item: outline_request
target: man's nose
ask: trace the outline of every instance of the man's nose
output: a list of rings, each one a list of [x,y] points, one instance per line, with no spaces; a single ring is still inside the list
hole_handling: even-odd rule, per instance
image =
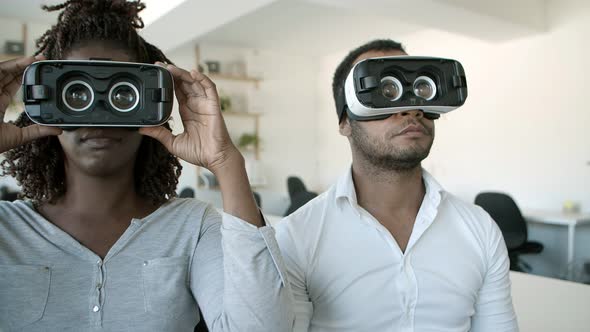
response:
[[[409,110],[398,113],[402,116],[410,116],[420,118],[422,118],[424,114],[423,115],[423,111],[416,109],[413,110]]]

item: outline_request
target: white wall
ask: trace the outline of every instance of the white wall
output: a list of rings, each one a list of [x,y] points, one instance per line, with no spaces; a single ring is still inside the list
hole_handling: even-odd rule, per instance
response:
[[[260,120],[260,133],[261,143],[260,166],[267,180],[267,185],[255,190],[263,192],[275,192],[286,193],[286,178],[290,175],[300,175],[308,184],[316,183],[317,166],[315,145],[317,141],[316,107],[316,74],[318,63],[311,57],[297,56],[278,51],[258,50],[211,44],[200,44],[200,60],[219,60],[222,66],[229,61],[244,60],[247,65],[247,69],[251,75],[263,77],[258,89],[247,83],[217,80],[217,89],[229,95],[245,94],[248,111],[262,113]],[[187,45],[167,53],[168,57],[178,65],[187,68],[196,68],[194,45]],[[226,116],[226,121],[231,134],[235,139],[239,133],[253,130],[252,121]],[[196,182],[194,166],[186,165],[182,175],[180,187],[187,185],[193,186]]]

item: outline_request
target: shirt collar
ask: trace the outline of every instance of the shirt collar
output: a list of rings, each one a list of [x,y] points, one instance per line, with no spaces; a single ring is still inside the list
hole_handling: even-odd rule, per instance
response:
[[[347,169],[347,170],[339,179],[336,184],[335,190],[336,200],[337,202],[345,200],[349,202],[352,206],[356,206],[358,204],[356,192],[352,176],[352,166]],[[437,208],[440,203],[446,194],[445,190],[443,188],[434,178],[431,174],[424,169],[422,169],[422,177],[426,187],[425,201],[429,202],[432,207]]]

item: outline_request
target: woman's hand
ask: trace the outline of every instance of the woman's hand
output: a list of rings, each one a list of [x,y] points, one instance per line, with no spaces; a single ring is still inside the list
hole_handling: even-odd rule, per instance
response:
[[[221,113],[218,95],[215,85],[209,78],[195,70],[190,72],[168,64],[166,67],[174,77],[175,92],[179,105],[180,115],[185,131],[178,135],[173,135],[171,131],[163,127],[148,127],[140,128],[140,133],[152,137],[160,142],[173,154],[182,159],[195,165],[205,167],[215,174],[219,182],[223,200],[223,207],[225,212],[238,217],[256,226],[260,226],[264,224],[251,190],[245,168],[244,159],[231,140]]]
[[[221,114],[219,100],[215,84],[205,75],[195,70],[187,71],[172,65],[166,65],[167,70],[174,76],[175,92],[179,105],[180,115],[185,131],[178,135],[173,135],[171,131],[162,126],[141,128],[140,133],[154,138],[162,143],[171,153],[184,160],[195,165],[205,167],[215,174],[229,163],[238,162],[242,157],[230,138],[225,123]]]
[[[5,113],[12,99],[21,85],[23,73],[26,67],[38,60],[44,60],[41,56],[34,57],[32,56],[0,62],[0,154],[38,138],[51,135],[60,135],[61,129],[55,127],[41,126],[36,124],[23,128],[4,122]]]

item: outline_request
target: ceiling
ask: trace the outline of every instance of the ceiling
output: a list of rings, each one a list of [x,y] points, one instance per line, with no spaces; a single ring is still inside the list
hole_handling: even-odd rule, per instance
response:
[[[144,0],[148,6],[144,14],[146,26],[142,33],[146,38],[166,51],[191,43],[202,41],[261,48],[278,48],[297,53],[316,55],[332,53],[370,39],[385,37],[402,39],[404,35],[424,29],[439,29],[494,42],[514,39],[543,32],[546,24],[546,0],[362,0],[217,0],[213,2],[206,0]],[[7,17],[51,23],[55,22],[56,15],[43,12],[40,8],[41,4],[56,4],[64,1],[46,0],[2,0],[2,17]]]

